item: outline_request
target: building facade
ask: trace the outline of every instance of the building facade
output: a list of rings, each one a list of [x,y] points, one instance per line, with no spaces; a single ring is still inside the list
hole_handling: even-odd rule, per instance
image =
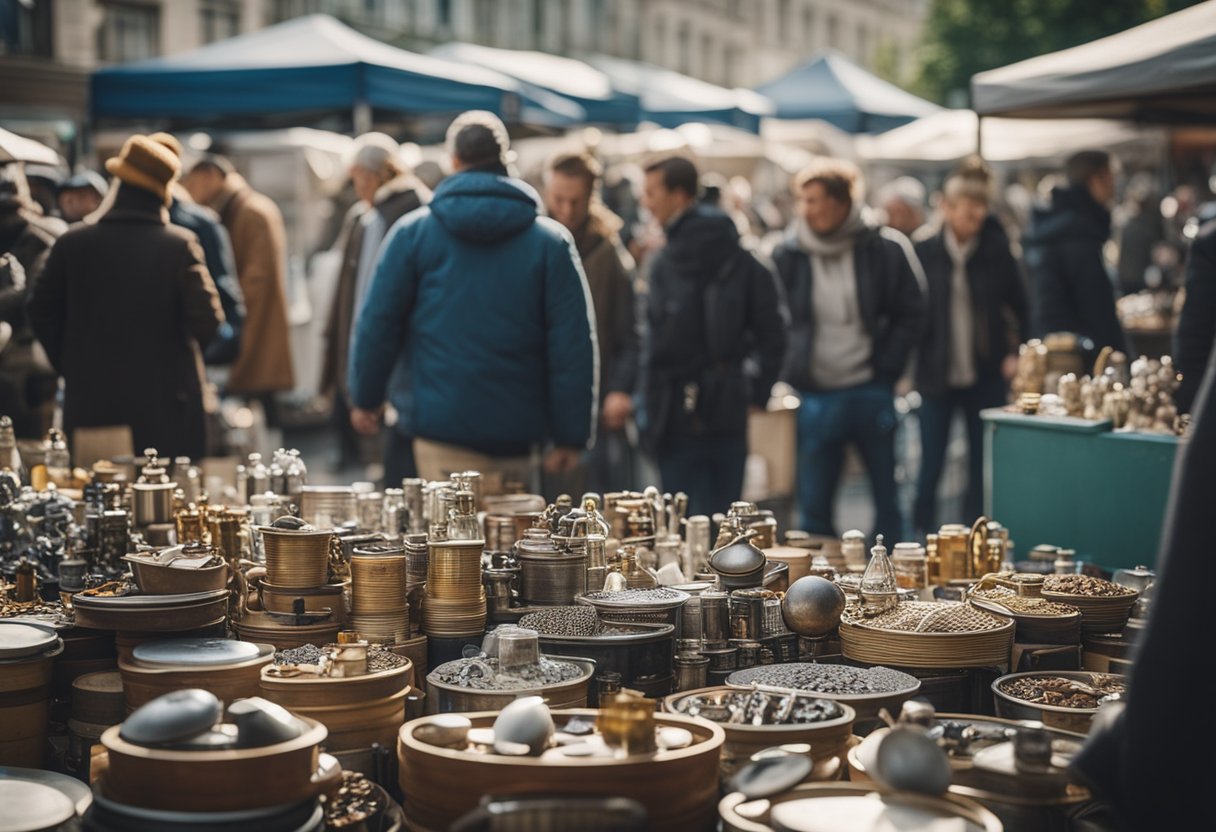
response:
[[[9,126],[55,123],[61,135],[87,119],[88,72],[99,66],[179,53],[304,14],[327,13],[378,39],[420,52],[453,39],[512,49],[529,49],[574,56],[596,53],[651,63],[728,87],[750,87],[779,76],[821,48],[835,48],[857,62],[898,81],[910,77],[928,0],[0,0],[0,120]]]

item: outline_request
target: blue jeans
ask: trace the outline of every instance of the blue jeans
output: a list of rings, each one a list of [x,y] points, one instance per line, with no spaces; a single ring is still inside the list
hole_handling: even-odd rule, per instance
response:
[[[803,393],[798,415],[797,444],[797,492],[804,530],[814,534],[838,536],[833,520],[833,509],[848,444],[856,446],[867,473],[876,510],[876,533],[883,534],[888,549],[902,538],[903,525],[896,497],[895,470],[895,431],[897,423],[892,389],[884,383],[871,382],[846,389]]]
[[[949,522],[961,522],[969,525],[983,513],[983,425],[979,415],[981,410],[1004,405],[1006,398],[1005,383],[998,374],[984,375],[971,387],[948,390],[939,396],[924,396],[918,414],[921,437],[921,464],[914,507],[914,524],[918,532],[935,532],[940,522],[936,515],[938,486],[944,467],[952,418],[955,411],[961,411],[965,424],[968,448],[967,484],[964,497],[962,517],[949,518]]]
[[[664,491],[672,493],[683,490],[689,497],[688,516],[702,514],[711,516],[716,512],[727,512],[731,503],[740,500],[747,454],[747,440],[745,434],[733,436],[697,436],[669,434],[662,441],[656,455]]]

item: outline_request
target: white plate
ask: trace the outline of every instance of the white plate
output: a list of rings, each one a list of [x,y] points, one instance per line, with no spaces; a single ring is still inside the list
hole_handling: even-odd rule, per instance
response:
[[[15,659],[37,654],[54,645],[58,637],[56,632],[52,627],[26,622],[0,621],[0,649],[0,659]]]

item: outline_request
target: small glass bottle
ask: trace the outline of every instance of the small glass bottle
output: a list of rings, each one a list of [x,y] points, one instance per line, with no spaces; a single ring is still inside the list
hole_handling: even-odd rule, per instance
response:
[[[862,578],[861,587],[862,597],[866,604],[882,608],[886,608],[898,600],[895,571],[883,542],[883,536],[878,534],[875,546],[871,550],[871,557]]]
[[[66,438],[62,431],[53,428],[48,432],[46,457],[45,461],[48,479],[60,487],[70,484],[72,476],[70,454]]]
[[[472,491],[459,491],[455,493],[451,509],[449,510],[448,539],[453,540],[481,540],[482,536],[475,509],[475,497]]]
[[[15,431],[10,416],[0,416],[0,470],[9,470],[17,474],[23,484],[27,481],[27,473],[23,469],[22,461],[16,443]]]
[[[858,530],[849,530],[842,535],[841,544],[841,554],[848,568],[860,569],[866,566],[865,547],[865,534]]]

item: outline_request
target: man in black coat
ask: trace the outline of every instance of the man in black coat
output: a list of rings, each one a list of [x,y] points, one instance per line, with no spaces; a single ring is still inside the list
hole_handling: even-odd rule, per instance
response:
[[[773,256],[791,311],[790,337],[782,377],[802,394],[797,433],[798,497],[804,529],[815,534],[836,536],[832,511],[848,445],[856,446],[868,474],[876,511],[876,531],[892,542],[902,539],[903,524],[896,497],[894,385],[907,367],[924,326],[923,276],[910,242],[899,232],[874,225],[863,212],[861,175],[854,165],[840,160],[821,158],[794,177],[798,216]]]
[[[1009,239],[999,221],[989,213],[991,178],[983,165],[968,165],[946,180],[942,203],[943,220],[939,230],[914,245],[928,282],[928,325],[918,351],[916,387],[923,400],[917,415],[921,434],[921,464],[913,516],[915,531],[922,533],[937,529],[936,494],[945,459],[951,422],[956,410],[963,416],[968,440],[968,479],[961,517],[969,523],[983,511],[982,457],[983,453],[981,410],[1006,404],[1007,382],[1015,373],[1019,346],[1028,331],[1028,302],[1019,269],[1011,251]]]
[[[224,321],[219,301],[194,233],[168,224],[169,189],[181,167],[172,152],[143,135],[128,139],[120,157],[107,160],[106,169],[117,178],[113,202],[95,222],[75,225],[58,240],[32,293],[28,311],[34,331],[65,383],[63,422],[70,441],[75,428],[130,425],[136,448],[154,447],[164,456],[202,457],[206,451],[200,351]]]
[[[1212,353],[1216,334],[1216,218],[1203,225],[1191,246],[1187,262],[1185,287],[1186,297],[1175,335],[1174,361],[1183,377],[1181,384],[1175,395],[1175,399],[1179,413],[1189,412]]]
[[[1057,332],[1074,333],[1092,340],[1095,353],[1107,346],[1126,353],[1127,345],[1116,311],[1114,286],[1104,259],[1103,249],[1111,234],[1111,207],[1115,196],[1115,179],[1110,155],[1102,151],[1082,151],[1072,156],[1064,166],[1068,185],[1052,189],[1050,205],[1035,210],[1029,232],[1023,240],[1025,261],[1036,291],[1036,332],[1041,335]]]
[[[1100,710],[1088,739],[1072,766],[1112,810],[1120,829],[1135,832],[1142,830],[1212,829],[1214,818],[1211,800],[1199,777],[1212,766],[1203,762],[1214,734],[1205,713],[1190,710],[1192,692],[1211,687],[1210,667],[1195,655],[1197,628],[1211,602],[1211,499],[1216,490],[1216,366],[1210,363],[1196,398],[1190,435],[1180,443],[1156,567],[1157,574],[1148,624],[1139,638],[1122,710],[1118,704]],[[1187,760],[1197,773],[1182,777],[1177,767],[1163,764],[1170,760]]]
[[[748,410],[765,406],[778,373],[785,344],[786,316],[778,287],[770,271],[742,246],[733,221],[723,211],[697,202],[698,172],[694,162],[679,155],[656,160],[645,168],[644,205],[666,231],[666,242],[650,263],[642,362],[646,437],[658,460],[664,490],[687,492],[691,512],[705,514],[726,510],[741,494],[747,451]],[[747,360],[754,359],[755,373],[744,370]]]

